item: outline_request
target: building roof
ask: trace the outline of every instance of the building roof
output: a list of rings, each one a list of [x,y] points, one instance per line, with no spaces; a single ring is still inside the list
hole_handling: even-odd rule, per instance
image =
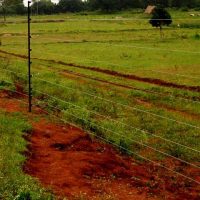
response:
[[[152,14],[152,13],[156,7],[156,6],[149,5],[149,7],[148,5],[145,11],[145,14]]]

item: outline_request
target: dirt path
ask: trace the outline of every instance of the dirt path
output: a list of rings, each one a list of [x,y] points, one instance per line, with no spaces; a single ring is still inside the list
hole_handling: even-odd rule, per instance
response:
[[[28,114],[28,118],[33,127],[32,133],[28,138],[30,143],[27,154],[28,159],[24,167],[25,172],[39,179],[44,186],[52,188],[55,193],[59,196],[67,196],[71,199],[76,199],[82,197],[89,199],[109,199],[129,200],[156,199],[198,199],[200,193],[200,189],[198,185],[182,178],[174,175],[163,169],[149,163],[140,164],[128,156],[122,155],[110,145],[103,143],[91,138],[87,133],[78,128],[50,121],[42,114],[39,108],[34,110],[34,114]],[[15,99],[24,100],[22,97],[14,96],[6,92],[0,92],[0,108],[10,112],[21,112],[27,115],[25,106]],[[190,170],[190,176],[200,176],[199,171]],[[173,162],[170,167],[176,167]],[[187,175],[188,168],[184,173]],[[170,163],[168,159],[167,163]]]
[[[113,76],[127,79],[141,82],[148,83],[165,87],[180,89],[190,91],[196,92],[200,92],[200,86],[196,86],[184,85],[166,81],[164,80],[152,78],[145,77],[141,77],[133,74],[126,74],[121,72],[105,69],[93,66],[94,67],[80,65],[73,63],[67,63],[62,61],[58,61],[50,59],[46,59],[36,58],[33,57],[33,59],[42,61],[46,61],[50,62],[54,64],[58,64],[77,68],[84,69]],[[2,50],[0,50],[0,53],[3,53],[9,55],[15,56],[20,58],[27,59],[27,57],[28,56],[14,53],[12,53]]]

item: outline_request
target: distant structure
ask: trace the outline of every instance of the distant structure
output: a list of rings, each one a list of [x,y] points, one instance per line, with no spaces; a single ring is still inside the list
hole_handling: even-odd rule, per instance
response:
[[[148,5],[144,13],[147,14],[152,14],[153,12],[156,7],[157,6]]]

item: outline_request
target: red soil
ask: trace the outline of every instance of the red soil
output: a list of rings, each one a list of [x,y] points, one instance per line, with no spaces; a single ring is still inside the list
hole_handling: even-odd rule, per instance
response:
[[[39,114],[39,109],[34,109],[34,113],[28,115],[29,120],[32,124],[33,128],[32,134],[27,138],[30,142],[27,153],[28,159],[24,167],[25,172],[37,178],[44,186],[52,188],[55,193],[59,196],[67,196],[71,199],[75,199],[79,196],[83,196],[88,199],[119,199],[123,200],[148,199],[199,199],[200,189],[199,185],[177,176],[161,168],[149,163],[140,164],[130,157],[121,154],[110,145],[102,143],[95,139],[93,139],[85,132],[80,129],[71,126],[53,122],[49,120],[45,119],[44,115]],[[0,107],[8,112],[19,112],[26,113],[26,108],[18,101],[6,92],[0,93]],[[200,181],[200,171],[185,167],[184,174],[197,179]],[[178,166],[183,170],[183,166],[179,163],[172,162],[171,160],[166,160],[164,164],[172,169]],[[39,117],[38,122],[34,119]]]

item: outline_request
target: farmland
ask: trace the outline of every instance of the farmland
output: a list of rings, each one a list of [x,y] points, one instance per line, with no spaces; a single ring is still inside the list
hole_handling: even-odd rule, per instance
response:
[[[171,10],[173,24],[163,30],[164,35],[161,39],[158,29],[152,27],[148,22],[149,16],[145,15],[139,11],[129,11],[107,15],[92,13],[87,13],[45,16],[32,16],[31,32],[32,36],[31,42],[33,100],[33,110],[39,107],[67,123],[72,123],[95,136],[117,147],[121,152],[129,155],[140,162],[151,161],[158,163],[173,171],[183,174],[198,181],[199,172],[195,176],[183,167],[177,172],[176,167],[186,165],[199,170],[200,132],[200,33],[200,18],[194,10],[195,16],[191,17],[189,12]],[[27,94],[27,25],[25,16],[7,17],[7,24],[0,23],[0,35],[1,39],[0,54],[0,89]],[[177,166],[170,164],[178,162]],[[170,163],[165,161],[171,159]]]

